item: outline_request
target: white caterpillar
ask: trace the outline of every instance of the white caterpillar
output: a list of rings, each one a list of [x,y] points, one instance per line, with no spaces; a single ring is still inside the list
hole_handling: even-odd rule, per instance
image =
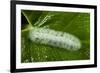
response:
[[[34,42],[38,43],[52,46],[56,47],[63,48],[70,50],[77,50],[81,48],[81,43],[79,39],[73,35],[72,35],[68,33],[57,31],[50,29],[35,27],[31,30],[30,29],[29,36],[30,40],[32,40]]]

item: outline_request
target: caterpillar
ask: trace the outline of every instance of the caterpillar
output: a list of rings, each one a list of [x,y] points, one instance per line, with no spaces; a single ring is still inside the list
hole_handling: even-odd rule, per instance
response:
[[[47,28],[37,27],[35,27],[29,31],[29,36],[30,40],[36,43],[38,43],[48,45],[55,47],[64,48],[68,50],[77,50],[81,48],[81,43],[79,39],[75,36],[71,34],[65,32],[57,31]]]

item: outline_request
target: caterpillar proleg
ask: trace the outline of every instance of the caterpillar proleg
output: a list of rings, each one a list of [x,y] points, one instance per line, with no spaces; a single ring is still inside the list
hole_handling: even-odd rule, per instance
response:
[[[36,43],[38,43],[48,45],[55,47],[64,48],[68,50],[77,50],[81,48],[81,43],[79,39],[75,36],[71,34],[64,32],[56,31],[51,29],[38,27],[34,27],[33,29],[29,31],[29,36],[30,40]]]

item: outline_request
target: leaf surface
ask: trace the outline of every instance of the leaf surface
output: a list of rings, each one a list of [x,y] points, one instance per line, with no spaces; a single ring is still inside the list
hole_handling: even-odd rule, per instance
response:
[[[90,14],[88,13],[71,12],[61,12],[45,11],[36,11],[22,10],[22,15],[26,16],[25,17],[24,20],[27,20],[28,24],[27,23],[27,28],[26,26],[25,28],[20,31],[22,31],[21,34],[21,60],[22,58],[21,62],[37,62],[54,61],[75,60],[85,60],[90,58]],[[39,44],[37,44],[33,42],[29,39],[29,30],[32,28],[28,27],[29,26],[31,25],[31,27],[42,27],[49,28],[53,30],[69,33],[74,35],[80,39],[82,44],[82,45],[81,49],[80,49],[76,51],[69,51],[63,48],[58,48],[47,45]]]

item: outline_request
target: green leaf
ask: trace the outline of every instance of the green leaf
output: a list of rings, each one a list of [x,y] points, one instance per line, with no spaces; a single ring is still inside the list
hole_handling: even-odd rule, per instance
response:
[[[26,21],[28,22],[27,26],[23,29],[20,31],[22,31],[21,34],[21,62],[38,62],[55,61],[62,61],[66,60],[64,61],[71,60],[85,60],[90,59],[90,14],[88,13],[71,12],[62,12],[46,11],[38,11],[32,10],[34,11],[30,10],[22,10],[22,15],[26,16],[25,17],[23,21],[21,22]],[[66,49],[62,48],[53,47],[48,45],[38,44],[37,42],[37,44],[33,42],[29,39],[29,29],[30,31],[32,27],[42,27],[49,28],[53,30],[69,33],[73,35],[74,35],[81,40],[82,46],[79,50],[75,51],[70,51]],[[24,27],[23,25],[22,27]]]

